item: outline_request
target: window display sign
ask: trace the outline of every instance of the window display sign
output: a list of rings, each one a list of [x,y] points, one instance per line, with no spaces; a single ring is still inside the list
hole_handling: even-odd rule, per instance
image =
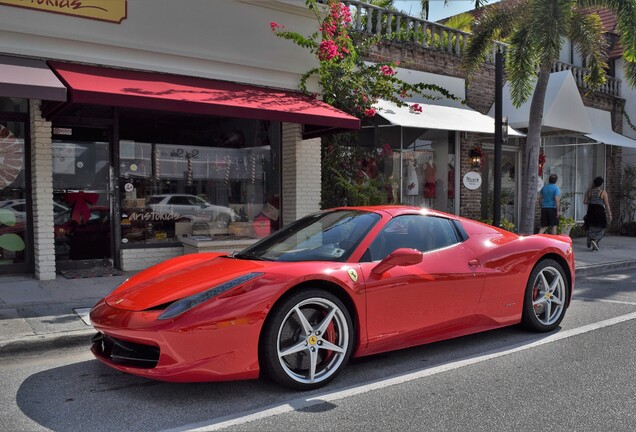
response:
[[[119,24],[127,17],[127,0],[0,0],[0,4],[24,8],[85,18],[111,22]]]
[[[472,171],[468,171],[463,177],[463,184],[466,188],[470,190],[474,190],[478,189],[481,185],[482,181],[482,177],[478,172]]]

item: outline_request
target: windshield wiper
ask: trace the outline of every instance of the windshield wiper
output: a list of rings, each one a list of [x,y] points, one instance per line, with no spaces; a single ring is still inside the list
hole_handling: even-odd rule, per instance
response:
[[[271,261],[268,259],[264,258],[261,256],[253,252],[239,252],[231,255],[230,256],[234,258],[243,259],[253,260],[266,261]]]

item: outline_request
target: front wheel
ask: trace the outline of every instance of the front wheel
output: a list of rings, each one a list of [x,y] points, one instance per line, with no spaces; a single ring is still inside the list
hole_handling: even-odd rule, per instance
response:
[[[228,228],[229,225],[231,221],[231,216],[227,214],[223,213],[222,213],[217,216],[216,220],[216,224],[218,228],[223,229]]]
[[[522,320],[522,325],[529,330],[544,332],[550,331],[556,328],[564,318],[569,292],[564,270],[559,263],[551,259],[546,259],[539,262],[533,270],[527,283],[524,301]]]
[[[273,310],[264,330],[261,347],[261,366],[266,373],[277,382],[288,387],[301,390],[308,390],[320,387],[331,381],[344,368],[351,354],[354,340],[353,326],[349,312],[339,299],[327,291],[316,289],[310,289],[297,292],[278,307]]]

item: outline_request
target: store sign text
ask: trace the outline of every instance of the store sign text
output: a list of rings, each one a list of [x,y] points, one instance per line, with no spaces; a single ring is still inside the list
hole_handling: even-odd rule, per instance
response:
[[[133,212],[129,214],[128,219],[131,221],[169,221],[178,219],[182,216],[178,213],[160,212]]]
[[[38,10],[48,12],[57,13],[91,19],[119,23],[127,17],[127,0],[0,0],[0,4]]]

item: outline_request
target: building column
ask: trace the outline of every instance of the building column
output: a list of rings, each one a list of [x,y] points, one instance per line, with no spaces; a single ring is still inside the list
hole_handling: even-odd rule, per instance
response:
[[[31,166],[31,178],[32,192],[35,278],[39,280],[54,280],[56,275],[54,232],[53,189],[52,127],[50,122],[41,117],[41,100],[30,100]]]
[[[301,124],[283,123],[282,128],[282,187],[283,227],[306,215],[320,210],[321,192],[321,139],[317,138],[306,140],[302,140],[302,128]]]

